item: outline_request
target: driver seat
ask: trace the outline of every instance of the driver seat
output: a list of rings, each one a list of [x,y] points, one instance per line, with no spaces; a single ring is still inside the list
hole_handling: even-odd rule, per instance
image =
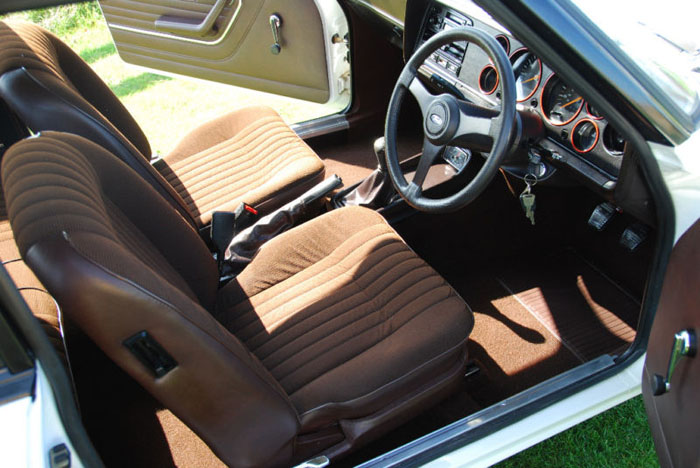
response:
[[[332,459],[384,433],[445,397],[460,383],[466,364],[466,341],[474,322],[470,309],[446,281],[412,251],[380,215],[363,207],[342,208],[322,215],[269,241],[240,275],[220,289],[216,263],[197,232],[168,207],[154,189],[103,148],[77,135],[47,132],[11,146],[2,162],[2,179],[11,223],[21,255],[62,307],[66,315],[114,361],[200,436],[224,463],[233,466],[286,466],[322,453]]]
[[[56,36],[34,24],[11,24],[0,21],[0,96],[17,116],[23,125],[35,132],[50,130],[62,131],[81,135],[101,145],[124,161],[159,192],[189,223],[198,228],[209,226],[213,211],[233,211],[243,202],[253,205],[262,213],[267,213],[298,197],[323,179],[325,170],[323,162],[304,141],[300,139],[273,109],[261,105],[239,109],[199,126],[184,136],[170,153],[151,164],[151,148],[143,132],[126,108],[87,63]]]

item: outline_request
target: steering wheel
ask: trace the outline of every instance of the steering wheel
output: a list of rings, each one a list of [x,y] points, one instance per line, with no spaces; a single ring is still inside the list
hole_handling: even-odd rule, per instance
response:
[[[493,37],[475,28],[465,27],[440,32],[424,43],[411,57],[402,71],[390,99],[385,127],[386,159],[390,179],[400,196],[411,206],[418,210],[433,213],[456,211],[474,200],[490,183],[508,152],[516,126],[516,93],[514,73],[505,51]],[[435,96],[429,92],[417,77],[418,69],[429,56],[440,47],[458,41],[467,41],[478,46],[487,53],[500,78],[501,103],[500,111],[461,100],[450,94],[446,93]],[[448,197],[437,199],[424,197],[422,187],[430,167],[444,148],[456,140],[460,142],[477,141],[490,145],[491,150],[485,163],[470,183],[456,193]],[[408,183],[401,170],[397,150],[397,131],[399,110],[408,90],[418,102],[423,117],[423,148],[413,180]]]

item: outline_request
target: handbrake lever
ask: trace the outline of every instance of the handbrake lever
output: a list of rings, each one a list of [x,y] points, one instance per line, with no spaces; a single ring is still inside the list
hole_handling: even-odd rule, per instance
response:
[[[259,212],[252,206],[242,202],[234,212],[222,211],[213,212],[210,230],[210,238],[216,249],[217,255],[217,265],[220,273],[222,272],[225,253],[226,249],[234,236],[251,225],[256,221]]]

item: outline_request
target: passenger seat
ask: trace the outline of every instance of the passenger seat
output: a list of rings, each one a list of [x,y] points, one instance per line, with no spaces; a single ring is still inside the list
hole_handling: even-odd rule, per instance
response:
[[[0,21],[0,96],[25,125],[34,132],[56,130],[80,135],[104,147],[124,161],[152,186],[179,212],[192,227],[199,229],[208,225],[213,211],[233,211],[242,201],[255,206],[263,213],[269,212],[294,199],[322,180],[325,172],[323,162],[291,129],[274,110],[266,107],[251,107],[237,110],[194,129],[186,135],[171,153],[151,166],[151,146],[138,124],[110,89],[83,60],[55,35],[33,24],[11,24]]]

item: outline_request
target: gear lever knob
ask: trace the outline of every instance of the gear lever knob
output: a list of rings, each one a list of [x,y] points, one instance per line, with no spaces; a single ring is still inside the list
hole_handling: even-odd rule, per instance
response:
[[[378,137],[374,142],[373,146],[374,152],[378,162],[378,167],[381,172],[386,172],[386,152],[385,141],[384,137]]]

